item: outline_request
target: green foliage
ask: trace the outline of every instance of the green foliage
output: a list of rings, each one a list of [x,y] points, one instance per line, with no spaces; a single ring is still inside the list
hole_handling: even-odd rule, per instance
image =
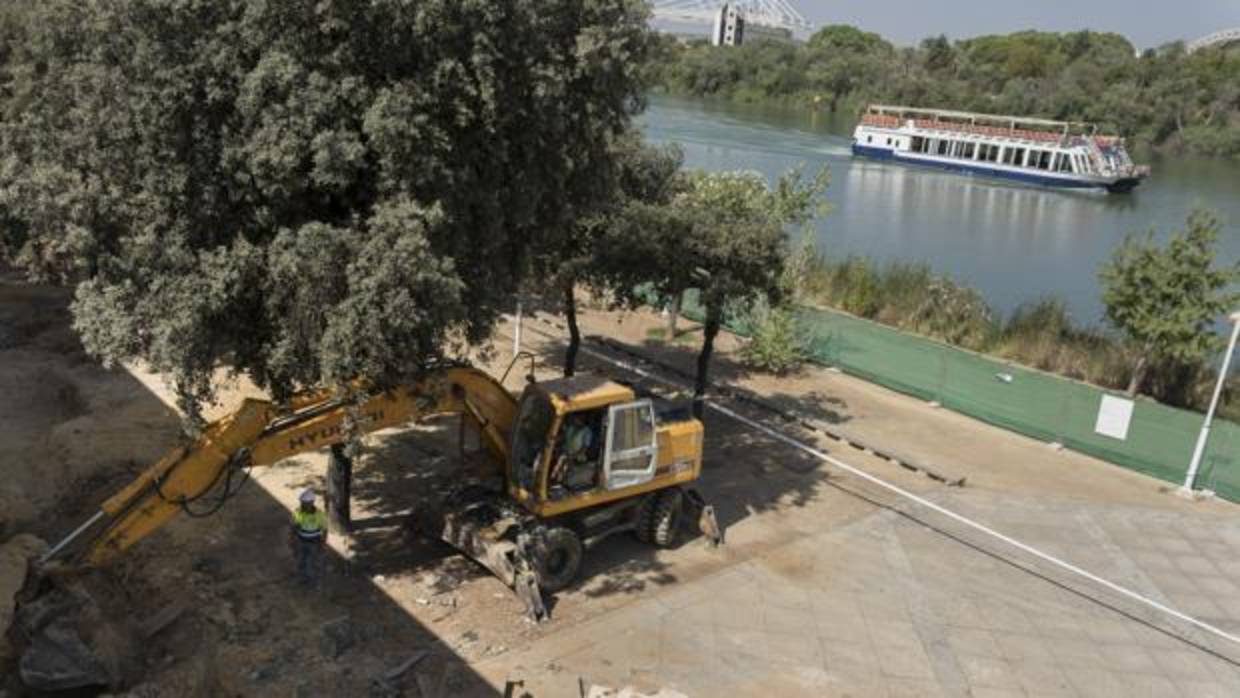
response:
[[[773,307],[763,302],[755,305],[747,319],[753,333],[741,350],[741,357],[744,364],[758,370],[782,376],[796,370],[809,358],[809,340],[798,324],[794,308],[788,304]]]
[[[0,253],[45,278],[79,282],[74,312],[88,349],[110,362],[140,357],[171,377],[187,411],[211,397],[210,372],[223,363],[281,394],[303,385],[367,377],[382,383],[405,380],[459,346],[485,337],[531,268],[530,252],[563,245],[576,232],[571,223],[614,196],[616,145],[640,104],[645,86],[639,73],[652,43],[645,5],[637,0],[416,0],[403,3],[362,1],[125,0],[97,3],[54,0],[30,4],[16,30],[0,12],[0,226]]]
[[[1131,44],[1120,35],[1087,31],[1056,33],[1030,31],[978,37],[953,42],[942,36],[926,39],[917,48],[897,49],[880,37],[849,26],[825,26],[801,46],[761,41],[739,47],[713,47],[703,42],[688,44],[666,43],[647,73],[651,80],[668,92],[752,101],[780,100],[849,110],[873,101],[1096,122],[1144,144],[1217,156],[1240,156],[1240,50],[1217,48],[1186,54],[1181,43],[1136,55]]]
[[[1199,364],[1219,351],[1222,340],[1213,330],[1214,323],[1223,315],[1234,310],[1240,296],[1232,291],[1233,284],[1240,280],[1240,265],[1224,268],[1215,268],[1216,244],[1220,226],[1214,214],[1196,209],[1188,215],[1186,229],[1172,235],[1164,247],[1154,242],[1152,230],[1143,237],[1129,236],[1100,272],[1106,318],[1134,347],[1138,360],[1130,392],[1140,387],[1144,367],[1151,361],[1169,361],[1186,367]]]
[[[806,184],[799,170],[785,175],[772,190],[756,172],[693,172],[678,176],[671,199],[665,203],[631,201],[620,214],[610,220],[605,234],[599,238],[596,273],[616,295],[617,303],[635,307],[651,302],[668,307],[690,287],[698,288],[706,313],[695,388],[695,411],[700,417],[713,343],[729,308],[744,307],[760,299],[777,303],[788,291],[785,270],[788,226],[805,225],[821,208],[817,201],[827,183],[827,173],[821,172]]]
[[[632,306],[650,302],[650,298],[631,290],[639,288],[652,292],[659,303],[666,304],[685,290],[694,286],[701,290],[703,304],[715,314],[723,313],[723,307],[760,298],[778,298],[788,292],[784,271],[787,248],[786,226],[803,226],[822,209],[819,198],[828,181],[825,169],[807,182],[799,170],[786,174],[771,189],[760,175],[746,172],[709,173],[700,171],[684,172],[673,183],[665,202],[635,199],[610,222],[597,254],[598,272],[617,293],[619,302]]]

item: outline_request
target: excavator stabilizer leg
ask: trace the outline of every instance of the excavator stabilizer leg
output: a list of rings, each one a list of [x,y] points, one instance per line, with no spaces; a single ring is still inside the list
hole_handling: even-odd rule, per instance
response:
[[[686,489],[685,493],[693,511],[696,511],[699,531],[708,539],[713,547],[721,545],[724,541],[723,531],[718,523],[713,506],[706,503],[701,494],[696,489]]]
[[[527,615],[533,622],[538,623],[548,618],[549,614],[545,605],[535,576],[532,571],[527,570],[517,575],[513,588],[516,594],[526,607]]]

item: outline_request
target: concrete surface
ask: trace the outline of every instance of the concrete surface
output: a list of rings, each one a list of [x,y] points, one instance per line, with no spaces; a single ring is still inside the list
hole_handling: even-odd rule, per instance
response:
[[[818,477],[815,495],[792,507],[752,511],[732,524],[747,544],[769,542],[752,555],[721,553],[729,562],[701,577],[649,590],[625,606],[536,640],[528,646],[472,665],[495,691],[514,679],[532,696],[576,695],[579,680],[651,690],[664,686],[692,696],[1240,696],[1240,648],[869,485],[820,466],[814,474],[801,465],[781,477]],[[1184,502],[1162,483],[1082,455],[1064,452],[848,377],[815,369],[779,383],[784,401],[830,405],[830,418],[948,466],[971,484],[961,490],[924,482],[915,489],[948,508],[1233,634],[1240,633],[1240,525],[1236,506],[1223,502]],[[643,321],[595,312],[584,323],[675,363],[691,359],[691,351],[643,343]],[[834,455],[908,488],[908,473],[848,447],[828,444]],[[774,441],[751,430],[746,453],[789,455]],[[727,379],[770,395],[770,379],[734,372]],[[700,540],[664,554],[671,559],[708,556]],[[718,474],[707,473],[702,484],[708,495],[720,496]],[[862,505],[866,512],[841,519],[837,507]],[[725,344],[723,372],[730,372]]]
[[[474,669],[500,687],[509,678],[521,678],[534,696],[569,695],[579,676],[602,683],[674,688],[691,696],[858,696],[1240,696],[1236,648],[1042,563],[1035,562],[937,518],[881,509],[860,521],[797,541],[696,581],[685,583],[538,642],[524,650],[481,662]],[[1240,630],[1240,589],[1231,581],[1240,570],[1240,523],[1211,516],[1155,513],[1134,507],[1082,508],[1074,503],[957,493],[937,498],[950,508],[989,522],[1048,552],[1066,555],[1083,567],[1227,629]]]

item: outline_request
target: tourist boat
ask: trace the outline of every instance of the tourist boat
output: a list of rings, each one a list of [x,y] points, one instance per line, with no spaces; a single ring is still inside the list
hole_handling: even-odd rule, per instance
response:
[[[1134,165],[1121,138],[1098,134],[1096,128],[1090,124],[967,112],[878,105],[871,105],[854,131],[853,155],[931,166],[1056,187],[1102,189],[1111,192],[1129,192],[1150,174],[1149,166]]]

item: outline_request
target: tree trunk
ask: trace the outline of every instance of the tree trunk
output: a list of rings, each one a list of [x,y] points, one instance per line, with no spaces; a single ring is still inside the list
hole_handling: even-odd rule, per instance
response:
[[[330,447],[328,463],[326,507],[329,517],[340,531],[346,532],[352,529],[351,508],[351,487],[353,472],[353,459],[347,455],[345,444],[335,444]]]
[[[1139,358],[1134,368],[1130,382],[1125,393],[1130,397],[1135,397],[1144,382],[1148,367],[1148,362],[1147,355],[1143,353]]]
[[[720,329],[721,323],[720,313],[708,307],[703,332],[703,343],[697,361],[697,370],[693,406],[693,413],[696,418],[702,419],[704,411],[704,402],[708,379],[709,364],[713,350],[713,343]]]
[[[574,284],[571,280],[564,288],[564,312],[569,334],[569,341],[565,352],[564,375],[569,378],[575,374],[575,365],[581,340],[575,304]]]
[[[678,318],[681,312],[683,297],[683,291],[673,296],[669,310],[668,331],[668,340],[670,341],[675,339],[677,331],[677,326]]]

